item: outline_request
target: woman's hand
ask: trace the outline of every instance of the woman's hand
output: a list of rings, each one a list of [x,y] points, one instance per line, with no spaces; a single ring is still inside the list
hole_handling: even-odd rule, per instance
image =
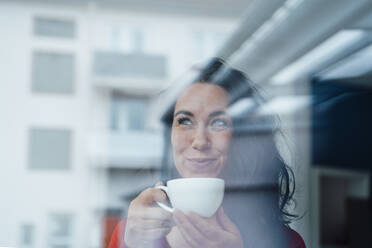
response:
[[[201,247],[206,248],[223,248],[227,247],[232,248],[243,248],[243,242],[239,231],[235,225],[231,221],[224,213],[222,207],[217,211],[216,216],[211,218],[203,218],[194,213],[183,214],[181,211],[176,210],[173,214],[173,218],[176,224],[178,229],[183,237],[190,247],[197,248]]]
[[[159,189],[152,188],[148,188],[136,197],[131,203],[129,207],[127,220],[124,237],[124,241],[127,246],[136,248],[139,247],[146,247],[152,242],[165,236],[169,233],[172,227],[172,214],[158,207],[153,205],[157,201],[161,202],[166,200],[167,198],[164,192]],[[161,185],[161,183],[157,183],[157,185]]]

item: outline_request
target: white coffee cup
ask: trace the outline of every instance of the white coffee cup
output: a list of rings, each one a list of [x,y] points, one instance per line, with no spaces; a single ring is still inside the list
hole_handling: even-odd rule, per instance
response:
[[[224,194],[224,187],[225,185],[224,180],[217,178],[183,178],[179,179],[174,179],[167,182],[167,186],[156,186],[156,188],[163,190],[167,195],[173,208],[159,202],[156,203],[166,211],[173,212],[175,208],[185,213],[192,211],[203,217],[211,217],[217,210],[220,206],[222,202]]]

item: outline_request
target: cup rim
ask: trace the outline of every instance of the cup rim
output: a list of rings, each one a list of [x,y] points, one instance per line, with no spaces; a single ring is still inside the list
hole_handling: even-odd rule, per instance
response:
[[[193,178],[189,177],[191,178],[180,178],[172,179],[167,181],[167,184],[175,181],[196,181],[201,179],[207,181],[216,181],[224,183],[224,180],[220,178],[201,177],[191,177]]]

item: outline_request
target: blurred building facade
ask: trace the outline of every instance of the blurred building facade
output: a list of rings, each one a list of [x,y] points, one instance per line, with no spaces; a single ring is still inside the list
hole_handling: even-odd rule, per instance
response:
[[[1,74],[0,110],[2,117],[0,146],[2,150],[0,172],[1,218],[0,245],[20,247],[102,247],[107,240],[107,232],[115,224],[121,213],[125,213],[129,197],[159,180],[163,143],[163,138],[158,109],[161,102],[153,100],[194,62],[211,55],[228,34],[236,20],[235,18],[223,18],[138,12],[104,5],[97,6],[93,1],[87,4],[62,4],[51,1],[2,1],[0,5],[1,34],[0,47]]]

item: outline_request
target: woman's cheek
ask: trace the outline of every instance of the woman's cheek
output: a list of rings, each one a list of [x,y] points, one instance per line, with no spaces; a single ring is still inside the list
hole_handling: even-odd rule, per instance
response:
[[[176,162],[181,162],[181,161],[183,158],[183,153],[187,148],[187,136],[179,132],[176,132],[172,137],[172,144],[174,152],[174,158]]]
[[[229,132],[225,132],[227,133],[221,133],[216,139],[218,150],[224,155],[228,153],[228,151],[230,143],[231,137],[231,133]]]

